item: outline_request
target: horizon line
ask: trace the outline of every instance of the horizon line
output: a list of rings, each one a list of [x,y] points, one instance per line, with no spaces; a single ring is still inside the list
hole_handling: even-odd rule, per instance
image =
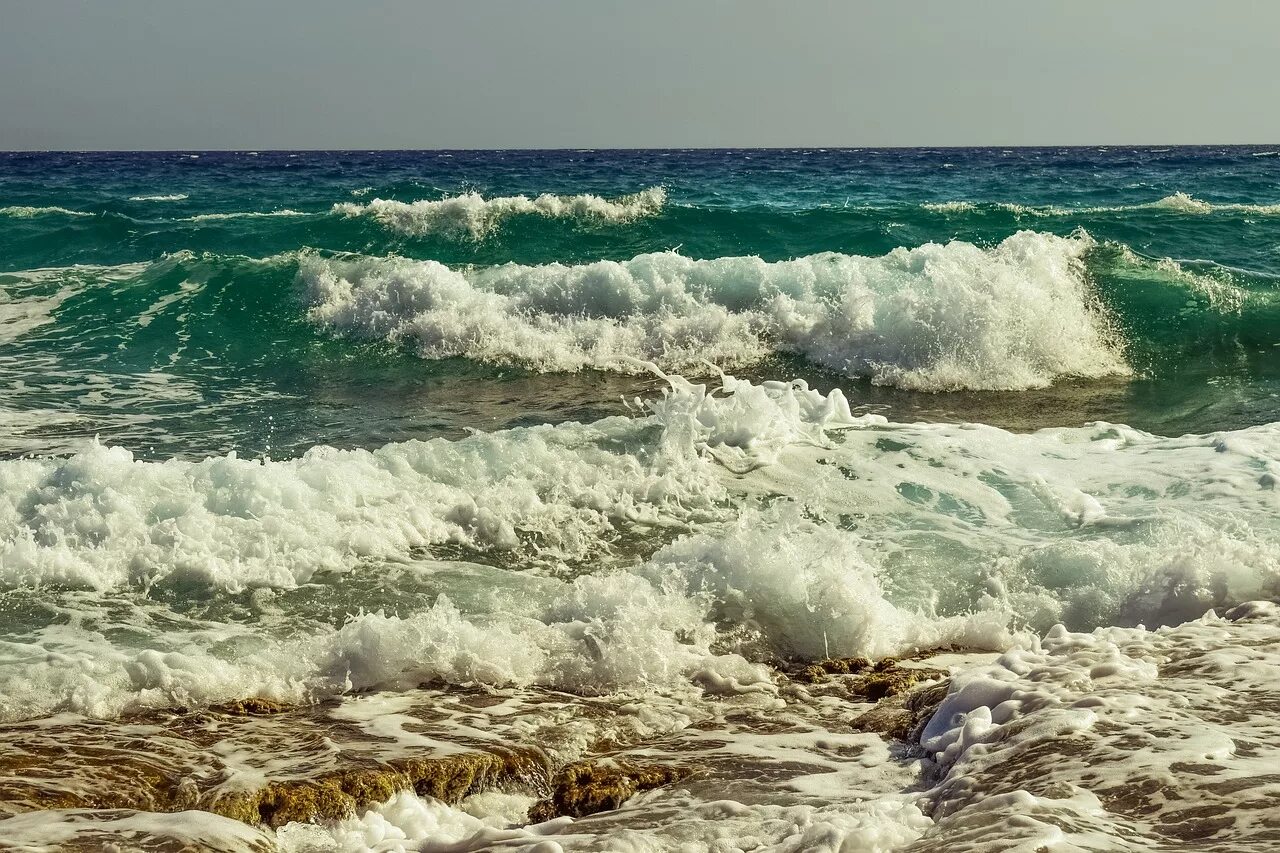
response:
[[[788,145],[754,146],[694,146],[590,147],[578,146],[401,148],[397,147],[311,148],[234,147],[230,148],[8,148],[0,146],[0,154],[154,154],[177,153],[341,153],[514,152],[606,152],[715,151],[846,151],[995,150],[1095,149],[1106,148],[1129,149],[1254,148],[1280,146],[1279,142],[1213,143],[1086,143],[1056,144],[888,145]]]

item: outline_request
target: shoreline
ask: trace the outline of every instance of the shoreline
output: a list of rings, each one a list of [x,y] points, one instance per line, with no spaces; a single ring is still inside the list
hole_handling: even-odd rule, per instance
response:
[[[1280,698],[1280,606],[1258,601],[1171,628],[1101,628],[1083,635],[1056,628],[1027,646],[996,653],[948,649],[881,661],[829,660],[775,672],[771,702],[753,702],[750,694],[702,699],[728,715],[691,720],[658,733],[633,727],[629,743],[611,735],[583,748],[582,731],[609,732],[605,717],[620,719],[659,697],[579,697],[544,691],[420,689],[417,696],[368,694],[318,706],[287,707],[255,700],[199,711],[158,713],[112,722],[51,718],[6,724],[0,731],[10,775],[15,755],[44,758],[40,772],[49,780],[76,773],[40,742],[88,760],[81,793],[32,790],[25,802],[57,806],[44,814],[73,822],[94,821],[94,810],[109,823],[139,819],[118,810],[150,806],[181,815],[191,807],[238,820],[267,849],[316,850],[324,832],[358,830],[412,793],[421,808],[458,812],[458,804],[488,796],[531,815],[469,826],[475,843],[502,841],[506,850],[563,838],[575,850],[587,839],[603,840],[624,814],[631,831],[661,833],[672,820],[663,800],[692,815],[715,805],[695,793],[706,786],[745,790],[750,768],[772,768],[774,792],[811,790],[815,778],[850,772],[864,762],[870,736],[884,745],[879,758],[916,781],[878,793],[882,802],[921,809],[918,837],[896,850],[929,850],[930,838],[998,840],[981,829],[1021,828],[1015,835],[1077,844],[1110,820],[1147,839],[1208,840],[1228,830],[1265,840],[1280,832],[1267,818],[1242,828],[1223,816],[1280,793],[1280,779],[1251,786],[1224,785],[1277,758],[1276,722],[1255,733],[1253,751],[1192,755],[1220,731],[1236,737]],[[279,766],[254,790],[191,790],[191,779],[213,779],[217,756],[270,758],[270,743],[288,744],[293,770]],[[510,734],[541,714],[542,738],[578,725],[576,754],[514,743]],[[39,811],[0,819],[0,838],[22,839]],[[328,771],[308,773],[307,768],[342,731],[349,738]],[[492,724],[491,741],[439,738],[442,731],[481,733],[480,719]],[[142,736],[168,750],[167,757],[136,752]],[[159,771],[169,759],[185,759],[167,778]],[[708,737],[722,747],[681,750]],[[1167,736],[1175,730],[1199,742],[1191,747]],[[1242,692],[1228,703],[1221,692],[1228,683]],[[1119,745],[1135,737],[1149,745],[1140,749]],[[451,695],[456,705],[443,715],[441,698]],[[771,755],[769,741],[794,745]],[[144,812],[160,831],[164,815]],[[1173,689],[1183,701],[1159,703]]]

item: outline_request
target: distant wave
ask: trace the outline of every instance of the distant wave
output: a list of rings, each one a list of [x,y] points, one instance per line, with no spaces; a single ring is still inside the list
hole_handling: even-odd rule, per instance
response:
[[[364,204],[346,202],[335,204],[332,211],[349,217],[368,216],[390,230],[410,236],[436,235],[480,239],[494,232],[505,219],[522,215],[534,215],[552,218],[574,218],[614,223],[623,223],[659,214],[666,202],[666,190],[661,187],[652,187],[641,192],[613,199],[587,194],[566,196],[543,194],[533,198],[523,195],[488,198],[473,192],[441,199],[410,202],[376,199]]]
[[[0,215],[16,218],[32,218],[49,215],[59,215],[77,217],[86,217],[93,216],[93,213],[73,210],[57,206],[9,206],[0,208]]]
[[[201,214],[189,217],[184,217],[181,221],[201,222],[253,218],[280,217],[303,217],[313,215],[306,212],[289,209],[282,209],[274,211],[245,211]]]
[[[974,211],[979,207],[976,203],[968,201],[947,201],[945,202],[927,202],[920,205],[921,208],[930,211],[944,213],[962,213]]]
[[[1200,215],[1224,212],[1263,215],[1280,215],[1280,204],[1216,203],[1208,202],[1179,191],[1155,201],[1130,205],[1072,207],[1052,205],[1040,206],[1001,202],[949,201],[937,202],[927,202],[920,205],[922,209],[945,214],[969,213],[985,209],[995,209],[1019,215],[1039,217],[1057,217],[1086,214],[1115,213],[1152,210]]]
[[[129,198],[130,201],[141,202],[169,202],[180,201],[188,199],[190,195],[183,193],[178,194],[133,196]]]
[[[1196,214],[1206,214],[1218,212],[1229,212],[1250,213],[1264,215],[1280,215],[1280,204],[1214,203],[1201,200],[1182,192],[1177,192],[1155,202],[1130,208],[1117,208],[1118,210],[1129,209],[1160,209],[1177,212]]]
[[[169,221],[186,222],[199,222],[270,217],[303,217],[317,215],[312,213],[290,209],[283,209],[272,211],[238,211],[207,213],[177,218]],[[16,218],[29,218],[58,215],[77,217],[93,217],[101,214],[92,212],[78,211],[56,206],[37,207],[25,206],[0,207],[0,215]],[[172,202],[185,200],[188,196],[179,194],[170,196],[145,196],[131,197],[129,201]],[[134,218],[115,212],[106,212],[100,215],[114,217],[129,220]]]
[[[1058,377],[1122,375],[1129,371],[1106,316],[1089,292],[1081,256],[1096,244],[1086,235],[1067,237],[1024,231],[987,250],[962,241],[895,250],[882,258],[830,253],[771,263],[754,256],[696,260],[668,252],[577,266],[511,264],[462,272],[436,262],[391,258],[333,259],[303,254],[298,277],[307,290],[310,321],[340,334],[404,343],[429,360],[461,355],[485,362],[517,364],[542,371],[573,371],[588,368],[636,372],[635,359],[654,361],[670,370],[702,369],[708,360],[725,367],[752,363],[776,351],[793,352],[847,375],[868,377],[877,383],[922,390],[972,389],[1009,390],[1048,386]]]

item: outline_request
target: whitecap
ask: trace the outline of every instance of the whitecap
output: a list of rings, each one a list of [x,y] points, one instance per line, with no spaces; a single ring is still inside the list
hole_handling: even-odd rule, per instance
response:
[[[0,208],[0,215],[16,218],[33,218],[42,216],[59,215],[75,217],[82,217],[93,216],[93,213],[74,210],[58,206],[8,206]]]
[[[306,289],[311,322],[340,334],[403,343],[428,360],[459,356],[492,363],[516,364],[542,371],[574,371],[586,368],[637,372],[636,360],[654,361],[667,370],[695,370],[708,361],[727,368],[755,362],[776,351],[798,353],[823,366],[882,384],[929,391],[956,389],[1012,390],[1046,386],[1063,376],[1095,377],[1128,374],[1121,344],[1089,289],[1082,258],[1095,244],[1087,235],[1065,237],[1025,231],[986,249],[962,241],[897,250],[879,258],[827,253],[772,263],[752,256],[696,260],[671,252],[577,266],[513,264],[459,271],[436,262],[389,258],[327,258],[311,253],[300,258],[299,280]]]
[[[477,240],[493,233],[503,221],[515,216],[533,215],[556,219],[568,218],[613,223],[624,223],[660,214],[666,200],[666,190],[661,187],[653,187],[638,193],[613,199],[587,194],[565,196],[544,194],[532,198],[522,195],[486,199],[478,193],[472,192],[437,200],[418,201],[409,203],[375,198],[366,204],[340,203],[334,205],[333,211],[348,217],[368,216],[390,230],[410,236],[439,235],[449,237],[464,237]]]
[[[183,193],[177,193],[173,194],[147,195],[133,196],[129,198],[130,201],[139,202],[174,202],[188,199],[190,195]]]

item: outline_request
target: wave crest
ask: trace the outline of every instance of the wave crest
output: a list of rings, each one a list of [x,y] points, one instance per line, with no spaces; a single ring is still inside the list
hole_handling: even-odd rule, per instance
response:
[[[984,210],[997,210],[1020,216],[1044,218],[1094,214],[1152,211],[1194,215],[1206,215],[1216,213],[1229,213],[1263,215],[1280,215],[1280,204],[1231,203],[1227,202],[1215,203],[1196,198],[1186,192],[1178,191],[1154,201],[1135,204],[1073,207],[1057,205],[1029,205],[1007,202],[946,201],[921,203],[921,209],[940,214],[964,214]]]
[[[147,195],[133,196],[129,198],[130,201],[139,202],[174,202],[188,199],[189,195],[185,193],[177,193],[173,194]]]
[[[491,234],[508,218],[523,215],[535,215],[551,218],[572,218],[614,223],[624,223],[659,214],[666,203],[666,190],[659,186],[614,199],[607,199],[593,194],[563,195],[542,194],[532,198],[520,195],[487,199],[475,192],[434,200],[403,202],[376,198],[364,205],[347,202],[335,204],[332,211],[349,217],[369,216],[387,229],[409,236],[437,235],[478,240]]]
[[[74,217],[87,217],[95,215],[89,212],[73,210],[58,206],[7,206],[0,208],[0,216],[5,216],[13,218],[33,218],[51,215],[58,215]]]
[[[308,293],[310,321],[341,334],[410,344],[422,358],[466,357],[491,363],[520,365],[541,371],[574,371],[586,368],[638,372],[635,360],[653,361],[668,370],[698,370],[709,360],[727,368],[755,362],[775,351],[798,353],[828,368],[883,384],[929,391],[954,389],[1011,390],[1045,386],[1062,376],[1098,377],[1129,372],[1117,342],[1087,286],[1082,257],[1094,244],[1091,238],[1021,232],[988,249],[960,241],[896,250],[880,258],[828,253],[773,263],[752,256],[694,260],[671,252],[577,266],[509,264],[471,271],[455,270],[436,262],[378,258],[334,259],[304,254],[298,274]]]
[[[241,211],[199,214],[189,217],[185,217],[180,221],[200,222],[278,217],[305,217],[313,214],[288,208],[272,211]]]

